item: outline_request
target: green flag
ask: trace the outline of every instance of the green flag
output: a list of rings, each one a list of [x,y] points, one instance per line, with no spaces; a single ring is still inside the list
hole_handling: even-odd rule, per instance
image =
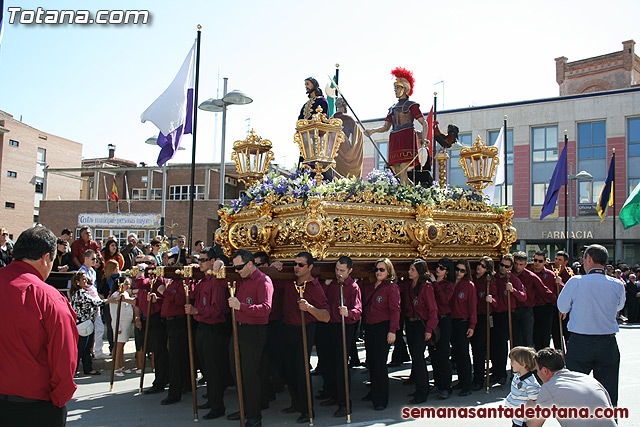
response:
[[[625,230],[635,225],[640,224],[640,182],[634,189],[625,202],[622,208],[619,213],[619,218],[623,225]]]

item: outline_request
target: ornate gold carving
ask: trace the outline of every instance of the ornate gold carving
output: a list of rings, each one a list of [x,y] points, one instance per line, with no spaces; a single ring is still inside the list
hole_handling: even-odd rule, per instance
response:
[[[250,133],[244,141],[239,140],[234,142],[231,157],[234,161],[239,175],[239,179],[249,186],[251,186],[260,181],[268,169],[269,163],[273,159],[274,155],[271,150],[272,144],[270,140],[266,140],[259,137],[252,129]]]
[[[461,149],[459,163],[468,179],[467,184],[480,191],[492,183],[496,168],[499,163],[497,147],[487,147],[478,135],[472,147],[466,147]]]

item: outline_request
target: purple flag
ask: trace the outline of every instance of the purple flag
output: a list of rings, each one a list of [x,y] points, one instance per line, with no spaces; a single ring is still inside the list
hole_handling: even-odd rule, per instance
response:
[[[540,220],[553,213],[554,212],[560,189],[562,186],[567,184],[567,173],[568,169],[567,164],[567,148],[568,144],[565,145],[552,175],[550,183],[546,194],[544,203],[541,212]]]

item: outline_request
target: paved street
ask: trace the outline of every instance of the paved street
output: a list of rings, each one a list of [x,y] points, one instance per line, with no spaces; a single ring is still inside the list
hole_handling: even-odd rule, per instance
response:
[[[81,376],[77,378],[78,390],[68,406],[68,426],[75,426],[182,426],[193,425],[191,393],[184,394],[181,402],[168,406],[161,406],[160,402],[167,393],[148,396],[138,395],[139,376],[131,375],[116,379],[113,392],[109,392],[110,371],[106,369],[101,376]],[[401,409],[411,399],[406,395],[414,389],[401,383],[409,374],[410,364],[405,364],[400,367],[391,369],[391,399],[387,410],[378,412],[372,410],[371,403],[359,400],[368,392],[364,382],[369,378],[365,369],[354,370],[352,376],[353,386],[352,398],[354,405],[351,426],[392,425],[403,423],[427,423],[431,426],[510,426],[512,421],[491,419],[455,420],[448,419],[407,421],[401,418]],[[640,404],[637,399],[640,388],[640,325],[622,325],[618,340],[621,352],[620,407],[629,407],[630,419],[620,420],[620,426],[640,426]],[[453,406],[482,407],[497,407],[509,392],[508,386],[493,388],[490,393],[475,392],[470,396],[462,398],[454,394],[452,398],[443,402],[431,395],[425,406],[436,407]],[[289,405],[289,397],[285,389],[271,405],[269,409],[263,411],[263,426],[294,425],[298,414],[283,414],[279,411]],[[346,424],[346,419],[333,417],[334,407],[322,407],[316,401],[314,426],[336,426]],[[227,414],[238,409],[235,388],[226,391],[225,400]],[[224,418],[210,421],[200,419],[199,424],[226,427],[240,426],[239,421],[229,421]],[[133,341],[127,344],[127,366],[133,366]],[[313,377],[315,394],[319,391],[322,380],[318,377]],[[150,386],[153,379],[152,372],[145,375],[145,387]],[[201,385],[198,389],[199,404],[203,401],[201,397],[206,389]],[[555,420],[546,421],[545,426],[558,426]],[[361,360],[364,360],[364,350],[361,348]],[[313,355],[312,366],[317,361]],[[200,416],[209,410],[201,410]],[[96,366],[103,364],[99,360]]]

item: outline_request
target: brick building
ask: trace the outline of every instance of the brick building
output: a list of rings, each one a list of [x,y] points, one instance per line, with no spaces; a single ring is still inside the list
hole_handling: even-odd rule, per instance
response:
[[[567,202],[571,213],[570,249],[576,257],[582,244],[601,243],[613,251],[613,231],[612,208],[608,212],[608,218],[601,224],[595,208],[605,181],[613,148],[616,148],[616,215],[631,191],[640,181],[640,66],[640,59],[633,52],[634,41],[623,42],[625,51],[569,63],[565,59],[557,61],[559,72],[560,97],[439,111],[437,117],[443,129],[451,122],[460,128],[460,142],[465,146],[470,146],[477,136],[491,146],[497,138],[505,115],[508,116],[507,178],[508,204],[514,208],[514,225],[519,239],[513,247],[531,254],[540,248],[553,257],[556,251],[565,248],[564,226],[565,198],[562,189],[555,213],[540,222],[539,217],[549,182],[564,144],[564,130],[569,138],[568,161],[571,175],[584,170],[593,176],[588,180],[570,180],[573,186]],[[632,264],[640,260],[640,225],[624,231],[618,220],[616,226],[616,258]],[[466,178],[458,163],[459,151],[451,151],[447,167],[448,185],[466,186]],[[382,168],[384,163],[370,144],[365,144],[364,174],[375,168]],[[374,138],[385,155],[388,151],[388,134],[375,134]],[[365,127],[374,128],[382,125],[383,119],[365,120]],[[504,203],[504,190],[497,187],[498,203]]]
[[[74,174],[78,176],[73,184],[79,197],[63,201],[50,197],[49,192],[42,202],[40,217],[42,223],[56,232],[64,228],[77,229],[82,225],[79,214],[89,214],[122,213],[160,215],[162,210],[163,171],[166,171],[165,233],[169,238],[188,233],[189,190],[190,180],[190,164],[168,164],[165,169],[154,166],[141,165],[115,156],[115,145],[109,144],[109,157],[83,160],[81,168],[49,168],[45,170],[47,176]],[[194,202],[193,241],[202,240],[208,245],[213,244],[213,236],[218,224],[219,188],[219,163],[196,164],[195,178],[196,194]],[[149,224],[139,228],[124,219],[128,216],[122,215],[118,220],[125,226],[92,226],[94,240],[104,240],[113,235],[122,246],[126,241],[126,236],[133,231],[146,243],[162,231],[157,224]],[[238,197],[245,187],[238,179],[234,163],[227,163],[225,173],[225,204]],[[109,200],[115,183],[119,201]],[[271,165],[270,170],[277,170],[277,165]]]
[[[40,221],[40,207],[45,191],[50,199],[60,200],[77,199],[80,191],[74,187],[76,180],[73,176],[79,174],[73,172],[67,175],[58,175],[46,180],[44,168],[77,168],[81,166],[82,144],[38,130],[16,119],[10,114],[0,110],[0,206],[3,210],[1,225],[7,228],[12,238],[17,239],[19,233]]]

